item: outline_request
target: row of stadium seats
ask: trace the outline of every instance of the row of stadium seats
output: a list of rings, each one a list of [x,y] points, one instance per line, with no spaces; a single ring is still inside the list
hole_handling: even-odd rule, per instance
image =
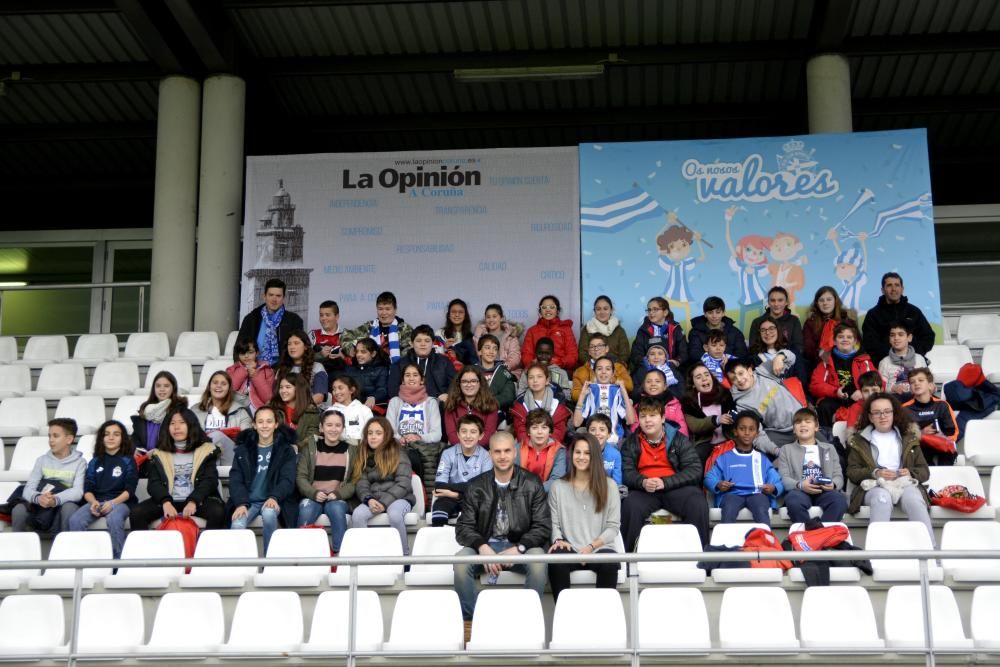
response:
[[[117,335],[111,334],[84,334],[77,339],[71,359],[86,366],[95,366],[100,362],[116,360],[120,358],[145,365],[170,358],[198,363],[213,359],[231,359],[237,336],[237,331],[229,332],[225,345],[220,348],[218,335],[214,332],[195,331],[180,333],[172,354],[167,334],[163,332],[146,332],[129,334],[124,351],[120,351]],[[18,358],[17,341],[11,336],[0,337],[0,364],[22,364],[34,368],[41,368],[47,364],[71,360],[67,336],[57,335],[35,335],[27,340],[22,356]]]
[[[227,588],[242,589],[252,583],[255,588],[348,586],[348,568],[342,567],[332,574],[327,566],[266,566],[259,572],[255,566],[193,567],[186,575],[183,568],[120,568],[112,575],[111,561],[108,568],[84,570],[83,585],[88,589],[100,584],[105,589]],[[58,561],[75,559],[112,560],[110,537],[104,531],[60,532],[53,541],[47,560],[41,560],[41,542],[36,533],[0,533],[0,560],[39,561],[36,569],[0,571],[0,590],[65,590],[73,588],[72,571],[52,566]],[[643,527],[637,546],[637,554],[690,553],[693,560],[670,562],[642,561],[635,568],[640,584],[701,584],[710,579],[715,584],[784,582],[785,573],[779,568],[715,568],[710,575],[696,565],[702,550],[696,529],[688,524],[651,525]],[[1000,582],[1000,525],[996,522],[950,522],[943,525],[941,550],[984,550],[997,552],[997,559],[981,560],[946,559],[929,567],[929,581],[943,581],[946,575],[956,582]],[[406,572],[401,564],[360,565],[357,578],[360,586],[452,586],[452,565],[415,564]],[[934,550],[925,527],[917,521],[876,522],[868,527],[864,548],[871,551],[899,551]],[[204,531],[198,539],[194,559],[259,558],[255,533],[249,529]],[[266,558],[329,557],[329,542],[325,530],[305,528],[276,530],[268,546]],[[389,528],[348,529],[342,544],[340,557],[401,557],[403,552],[396,532]],[[184,548],[180,532],[155,530],[130,532],[123,547],[122,560],[184,557]],[[453,526],[423,527],[417,532],[411,552],[413,556],[450,556],[460,551]],[[920,579],[918,562],[913,559],[872,560],[874,582],[914,582]],[[713,546],[742,546],[745,534],[759,524],[716,524],[710,540]],[[845,566],[831,568],[831,583],[849,583],[862,581],[860,569]],[[590,571],[574,572],[571,581],[574,585],[592,584],[596,580]],[[497,584],[524,584],[523,575],[504,571]],[[805,581],[800,568],[788,570],[788,580],[796,584]],[[619,536],[615,548],[622,553],[623,544]],[[803,528],[799,523],[789,528],[792,533]],[[626,581],[624,565],[618,583]]]

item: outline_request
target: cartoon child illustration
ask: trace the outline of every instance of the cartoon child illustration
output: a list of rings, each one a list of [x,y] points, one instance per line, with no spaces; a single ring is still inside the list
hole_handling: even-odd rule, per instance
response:
[[[803,250],[803,246],[798,237],[792,234],[778,231],[772,239],[770,251],[771,259],[776,260],[767,267],[772,279],[771,287],[780,286],[786,289],[788,293],[788,308],[794,307],[796,292],[805,285],[805,275],[802,266],[807,263],[807,256],[802,256],[792,261],[795,256]]]
[[[696,262],[705,261],[705,252],[700,232],[695,231],[682,224],[675,212],[671,211],[667,213],[667,225],[656,238],[659,255],[659,265],[667,273],[667,281],[664,290],[664,295],[674,312],[676,321],[680,321],[677,312],[683,311],[685,320],[690,320],[690,302],[693,298],[689,285],[689,273],[696,266]],[[700,254],[697,258],[691,256],[692,243],[697,243]]]
[[[745,331],[748,327],[747,315],[752,319],[758,316],[763,310],[766,300],[766,293],[759,280],[769,275],[766,253],[770,250],[772,243],[770,238],[758,235],[747,235],[741,238],[735,247],[732,241],[731,234],[731,221],[739,207],[730,207],[725,210],[726,238],[731,254],[729,265],[731,269],[738,274],[740,288],[739,307],[740,305],[738,326]]]
[[[844,286],[840,294],[840,298],[845,306],[858,312],[862,309],[861,291],[868,279],[867,273],[868,259],[866,241],[869,235],[864,232],[858,233],[856,237],[857,241],[842,249],[839,242],[839,235],[836,226],[827,231],[827,239],[833,242],[837,254],[834,260],[835,274]]]

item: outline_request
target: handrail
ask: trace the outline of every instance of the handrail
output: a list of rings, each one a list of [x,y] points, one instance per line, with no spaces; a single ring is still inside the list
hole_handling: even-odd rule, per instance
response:
[[[118,569],[147,567],[322,566],[349,567],[349,589],[348,646],[346,651],[333,652],[271,651],[225,652],[228,658],[283,658],[303,656],[314,658],[344,658],[348,667],[354,667],[357,658],[382,656],[453,657],[467,654],[465,650],[359,651],[354,646],[358,580],[358,565],[474,564],[509,563],[512,557],[499,555],[491,556],[379,556],[298,558],[156,559],[103,560],[87,559],[51,561],[0,561],[0,571],[16,569],[74,569],[73,614],[68,654],[60,655],[33,655],[0,656],[0,661],[51,660],[74,667],[79,660],[136,658],[155,659],[205,658],[205,654],[139,653],[132,655],[79,653],[77,649],[83,570],[87,568],[106,568],[111,564]],[[890,653],[924,655],[926,665],[934,666],[937,654],[986,654],[995,649],[972,648],[948,649],[935,647],[930,613],[928,561],[940,559],[997,559],[998,553],[986,550],[923,550],[906,551],[871,551],[865,550],[794,552],[712,552],[545,554],[524,554],[516,557],[517,563],[628,563],[651,562],[714,562],[768,560],[822,561],[879,560],[919,560],[925,645],[919,647],[883,649],[807,649],[810,654],[869,654]],[[689,655],[802,653],[803,649],[770,648],[742,649],[641,650],[636,640],[638,589],[638,576],[631,572],[628,578],[629,613],[632,632],[627,648],[602,650],[574,649],[505,650],[497,653],[507,656],[629,656],[632,667],[639,667],[642,656],[669,655]],[[490,652],[475,655],[490,657]]]
[[[151,281],[123,281],[121,282],[62,283],[32,285],[0,287],[0,328],[2,330],[4,302],[4,293],[11,291],[43,291],[47,290],[104,289],[138,287],[138,295],[137,332],[143,332],[145,324],[144,319],[146,292],[151,285]],[[107,305],[102,301],[102,318],[103,316],[103,308]]]

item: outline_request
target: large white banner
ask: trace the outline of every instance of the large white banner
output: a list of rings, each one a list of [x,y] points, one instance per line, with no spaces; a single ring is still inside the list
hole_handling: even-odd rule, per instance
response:
[[[443,326],[447,301],[457,297],[468,302],[474,323],[481,318],[486,305],[495,301],[503,306],[508,319],[531,324],[537,319],[537,302],[544,294],[555,294],[563,304],[562,317],[580,321],[578,152],[576,147],[361,154],[331,154],[248,157],[240,317],[261,301],[262,285],[273,276],[287,282],[286,306],[301,315],[309,328],[318,328],[318,303],[331,298],[341,306],[341,327],[350,328],[374,317],[376,296],[385,289],[396,293],[399,315],[412,325]]]

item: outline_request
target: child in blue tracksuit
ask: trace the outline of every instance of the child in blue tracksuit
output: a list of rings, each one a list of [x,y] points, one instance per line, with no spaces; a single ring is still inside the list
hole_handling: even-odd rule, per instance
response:
[[[469,481],[494,467],[488,450],[478,444],[485,427],[483,420],[477,415],[471,413],[462,416],[457,422],[457,427],[459,443],[447,449],[442,453],[436,472],[432,506],[432,526],[446,526],[449,520],[459,514],[462,495]]]
[[[606,474],[622,489],[622,461],[620,452],[616,445],[608,442],[613,424],[608,416],[601,413],[597,413],[590,416],[585,423],[586,431],[596,438],[601,446],[603,463]]]
[[[769,509],[777,507],[776,499],[784,492],[781,477],[766,455],[754,449],[753,443],[759,432],[760,424],[757,414],[748,411],[738,414],[733,424],[734,436],[731,447],[719,456],[705,477],[704,484],[706,489],[715,494],[715,504],[722,509],[722,523],[736,522],[738,513],[745,507],[751,511],[754,522],[770,525]]]

